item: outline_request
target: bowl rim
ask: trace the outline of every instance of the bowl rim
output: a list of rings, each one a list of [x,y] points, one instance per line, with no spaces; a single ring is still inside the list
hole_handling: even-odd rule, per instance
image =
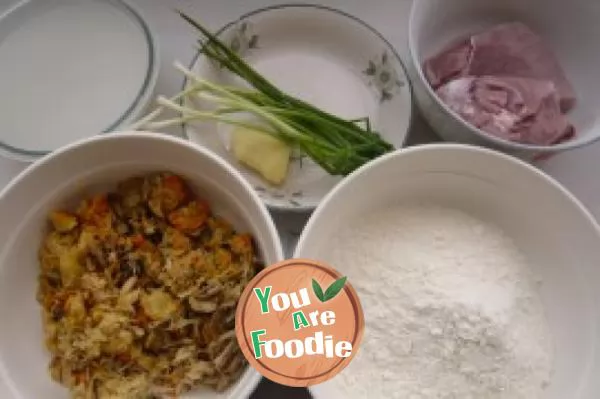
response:
[[[519,150],[540,153],[554,153],[579,148],[593,143],[600,140],[600,133],[576,138],[565,142],[549,146],[525,144],[506,140],[487,133],[482,130],[471,125],[445,104],[434,91],[424,75],[415,36],[415,23],[416,15],[423,2],[415,1],[412,5],[409,13],[408,32],[408,44],[410,60],[415,70],[420,84],[424,86],[427,93],[444,112],[471,132],[480,138],[507,149],[514,150]]]
[[[356,184],[369,170],[381,167],[387,163],[399,158],[422,153],[438,153],[444,151],[453,151],[465,154],[474,154],[483,155],[519,167],[525,172],[537,177],[550,186],[560,195],[567,199],[586,220],[595,233],[596,237],[600,240],[600,223],[580,200],[564,186],[550,175],[523,160],[497,150],[470,144],[441,142],[424,144],[398,150],[383,156],[357,169],[332,190],[328,194],[309,218],[299,238],[293,254],[293,258],[304,257],[304,254],[307,238],[319,224],[320,218],[330,204],[347,185]],[[315,399],[323,399],[331,396],[327,388],[321,384],[308,389]],[[587,367],[587,374],[591,377],[590,372],[594,366],[594,362],[598,362],[597,358],[590,361]],[[331,212],[331,208],[326,211]]]
[[[243,14],[227,23],[215,32],[215,36],[219,36],[227,31],[243,20],[258,14],[281,9],[315,9],[318,11],[330,12],[347,18],[365,28],[379,38],[391,53],[407,78],[405,84],[408,89],[410,101],[410,113],[406,131],[400,148],[405,148],[411,131],[415,124],[415,116],[416,110],[413,83],[410,78],[406,64],[393,44],[377,29],[359,17],[355,15],[340,9],[316,3],[307,3],[289,2],[258,8]],[[302,213],[311,212],[315,210],[323,200],[325,196],[315,205],[304,205],[294,207],[268,203],[261,199],[270,210],[294,213]],[[189,64],[187,69],[192,69],[202,55],[202,49],[198,49]],[[186,127],[186,123],[182,123],[181,127],[186,138],[191,141],[189,138]],[[185,90],[188,84],[188,78],[184,77],[181,90]],[[180,105],[182,100],[179,100]]]
[[[582,201],[554,178],[548,174],[523,160],[497,150],[471,144],[445,143],[429,143],[397,150],[382,156],[364,165],[349,175],[325,196],[317,208],[310,217],[305,226],[294,250],[293,257],[302,256],[307,235],[317,223],[325,208],[338,194],[346,186],[354,184],[369,170],[378,168],[395,159],[404,157],[408,155],[430,152],[453,151],[474,154],[478,154],[497,159],[503,162],[509,163],[522,168],[525,173],[533,174],[551,186],[568,199],[586,219],[596,231],[598,238],[600,238],[600,223]]]
[[[155,30],[152,24],[138,6],[132,4],[131,0],[109,0],[105,1],[129,16],[132,22],[137,24],[142,31],[147,47],[147,67],[142,84],[133,100],[125,110],[113,121],[108,123],[107,127],[98,134],[102,135],[117,131],[135,120],[141,113],[151,98],[153,92],[157,82],[160,69],[160,47]],[[22,148],[15,147],[6,143],[0,142],[0,154],[17,161],[32,162],[42,158],[47,155],[59,149],[60,148],[45,150],[29,150]]]
[[[285,256],[281,239],[273,219],[264,203],[252,187],[237,170],[211,151],[196,145],[184,139],[159,133],[144,131],[122,131],[104,135],[95,135],[71,143],[59,149],[44,156],[37,161],[29,165],[5,186],[0,192],[0,201],[24,180],[43,168],[48,164],[57,160],[63,155],[76,151],[83,147],[92,146],[95,142],[108,141],[113,141],[117,143],[122,140],[138,139],[166,142],[195,151],[198,156],[207,158],[230,174],[235,180],[251,197],[259,212],[258,216],[266,223],[270,236],[269,240],[274,244],[275,261],[284,260]],[[256,369],[249,366],[232,388],[226,399],[236,399],[243,394],[250,394],[256,389],[262,378]],[[0,359],[0,384],[4,383],[12,397],[21,399],[23,397],[9,376],[5,360]],[[5,267],[0,263],[0,268]]]

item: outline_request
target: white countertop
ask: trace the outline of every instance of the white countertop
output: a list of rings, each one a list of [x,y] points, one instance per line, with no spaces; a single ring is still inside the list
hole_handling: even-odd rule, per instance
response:
[[[161,68],[155,92],[167,95],[176,93],[180,89],[182,82],[180,76],[172,67],[173,61],[177,59],[186,64],[190,62],[194,52],[194,35],[173,11],[178,8],[198,17],[212,29],[216,29],[243,14],[257,8],[286,2],[266,0],[130,0],[145,15],[155,31],[160,46]],[[597,167],[600,171],[600,143],[585,148],[558,155],[544,163],[541,167],[575,194],[590,210],[596,217],[600,217],[600,179],[592,178]],[[407,63],[406,33],[409,10],[412,0],[326,0],[318,3],[340,9],[357,16],[380,31],[396,48]],[[7,159],[0,158],[0,189],[9,183],[27,164]],[[306,215],[274,215],[281,231],[290,232],[292,236],[300,231]],[[432,133],[418,120],[412,133],[417,141],[428,141]],[[9,398],[8,394],[0,381],[0,398]],[[286,234],[284,240],[291,239]]]

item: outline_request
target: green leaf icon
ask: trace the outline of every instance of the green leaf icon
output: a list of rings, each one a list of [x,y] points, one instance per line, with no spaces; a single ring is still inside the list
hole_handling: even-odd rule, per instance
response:
[[[314,292],[317,297],[321,302],[325,302],[324,295],[323,291],[318,282],[314,279],[312,279],[312,287]]]
[[[334,298],[343,288],[348,277],[342,277],[330,285],[324,293],[321,287],[318,282],[314,279],[312,279],[312,284],[313,290],[318,299],[322,302],[326,302]]]
[[[326,302],[334,298],[343,288],[347,279],[347,277],[342,277],[334,282],[325,292],[324,298]]]

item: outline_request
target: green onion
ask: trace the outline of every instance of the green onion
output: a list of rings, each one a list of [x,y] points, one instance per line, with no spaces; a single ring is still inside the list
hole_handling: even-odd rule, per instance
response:
[[[299,99],[286,94],[258,73],[234,52],[206,29],[187,15],[180,12],[181,17],[196,29],[202,37],[199,41],[203,54],[249,84],[252,89],[224,86],[204,79],[196,75],[179,63],[175,63],[175,67],[186,76],[189,86],[179,94],[169,99],[161,96],[157,100],[160,107],[134,125],[134,129],[144,128],[160,129],[173,125],[203,120],[211,120],[232,125],[242,126],[271,135],[304,153],[331,175],[345,176],[366,163],[394,149],[392,145],[387,142],[376,132],[372,131],[368,117],[357,120],[346,120],[319,109]],[[200,99],[214,104],[215,108],[210,110],[203,110],[192,107],[193,101]],[[180,116],[170,119],[156,120],[166,109],[177,112]],[[260,124],[237,118],[236,114],[251,114],[261,122]],[[191,100],[180,104],[176,101],[185,99]],[[361,128],[357,122],[361,122],[366,128]]]

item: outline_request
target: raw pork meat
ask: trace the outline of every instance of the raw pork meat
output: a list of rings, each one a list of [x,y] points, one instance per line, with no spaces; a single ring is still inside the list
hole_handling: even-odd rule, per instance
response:
[[[424,71],[428,80],[434,89],[458,77],[471,76],[509,76],[548,80],[554,83],[560,98],[560,105],[562,112],[566,112],[575,106],[575,92],[564,72],[550,48],[545,45],[542,38],[521,22],[512,22],[499,25],[455,44],[440,54],[426,61],[424,65]]]
[[[425,62],[423,66],[424,74],[432,88],[436,89],[452,80],[453,79],[469,75],[470,63],[473,50],[470,39],[455,44],[446,49],[438,55],[432,57]]]
[[[553,82],[529,78],[485,76],[481,77],[463,77],[452,80],[438,88],[436,92],[444,103],[470,123],[488,133],[504,139],[525,144],[546,145],[552,145],[572,137],[574,130],[560,109],[558,92]]]

